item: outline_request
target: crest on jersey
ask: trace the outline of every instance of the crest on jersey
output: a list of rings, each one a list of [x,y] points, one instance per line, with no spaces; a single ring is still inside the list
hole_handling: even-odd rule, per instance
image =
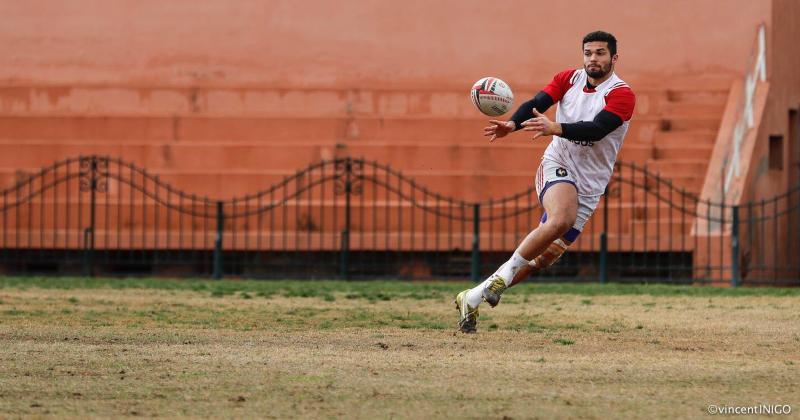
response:
[[[561,177],[565,177],[567,176],[567,172],[566,169],[560,167],[558,168],[557,168],[555,172],[556,176]]]

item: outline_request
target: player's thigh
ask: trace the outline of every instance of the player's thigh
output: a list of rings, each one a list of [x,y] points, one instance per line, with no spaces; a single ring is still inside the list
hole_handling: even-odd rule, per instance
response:
[[[542,197],[542,204],[547,214],[548,220],[557,220],[561,222],[567,222],[571,225],[576,220],[578,207],[578,196],[576,186],[569,182],[559,182],[548,186]]]

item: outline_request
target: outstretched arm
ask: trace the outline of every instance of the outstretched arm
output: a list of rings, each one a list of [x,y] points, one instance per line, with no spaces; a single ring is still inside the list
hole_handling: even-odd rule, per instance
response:
[[[523,130],[528,131],[534,131],[534,140],[540,136],[555,135],[571,140],[594,142],[602,139],[617,128],[623,124],[622,118],[615,114],[606,110],[601,110],[592,121],[583,121],[572,123],[559,123],[551,121],[545,116],[535,111],[535,117],[522,123]]]
[[[535,118],[534,110],[542,113],[547,111],[554,103],[558,102],[572,85],[573,76],[576,70],[570,69],[561,72],[555,75],[548,85],[547,85],[532,99],[522,104],[513,115],[509,121],[490,120],[490,125],[484,129],[484,135],[490,137],[490,142],[497,138],[505,136],[512,132],[523,128],[522,123]]]
[[[534,109],[544,112],[554,104],[553,98],[547,92],[540,91],[535,97],[521,105],[513,115],[509,121],[489,120],[490,125],[484,128],[484,135],[490,137],[490,142],[494,141],[496,138],[503,137],[512,132],[522,128],[522,123],[527,120],[534,118]]]
[[[534,98],[522,104],[509,120],[515,124],[514,130],[518,130],[522,128],[522,123],[530,119],[534,118],[534,109],[541,113],[546,112],[554,103],[553,98],[548,94],[541,90]]]

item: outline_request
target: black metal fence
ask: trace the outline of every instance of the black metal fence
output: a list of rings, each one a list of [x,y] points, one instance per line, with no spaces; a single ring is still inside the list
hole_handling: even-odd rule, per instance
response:
[[[492,272],[538,222],[542,212],[532,188],[500,199],[470,202],[434,193],[386,165],[362,159],[342,158],[314,163],[266,189],[251,195],[223,200],[200,197],[177,190],[141,168],[117,158],[102,156],[83,156],[62,161],[21,179],[12,187],[2,191],[0,269],[7,273],[197,276],[240,276],[258,278],[480,278]],[[733,284],[799,284],[800,266],[800,189],[792,190],[772,199],[739,207],[705,201],[634,164],[620,163],[594,216],[564,258],[540,277],[549,280],[704,282],[723,282]]]

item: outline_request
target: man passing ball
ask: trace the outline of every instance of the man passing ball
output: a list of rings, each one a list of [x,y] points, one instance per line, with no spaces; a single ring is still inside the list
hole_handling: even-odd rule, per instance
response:
[[[532,99],[522,104],[508,121],[490,120],[483,133],[493,142],[515,131],[527,131],[536,139],[543,136],[554,136],[544,153],[535,178],[536,191],[544,212],[539,225],[524,238],[511,257],[483,282],[458,294],[454,300],[459,314],[458,326],[462,332],[473,333],[477,331],[478,308],[483,300],[493,307],[497,305],[506,289],[520,282],[529,275],[554,264],[575,240],[594,211],[611,177],[616,159],[628,129],[635,105],[635,95],[629,86],[613,72],[618,59],[616,38],[607,32],[596,31],[585,36],[582,43],[583,68],[561,71]],[[558,102],[555,121],[551,121],[543,113]]]

